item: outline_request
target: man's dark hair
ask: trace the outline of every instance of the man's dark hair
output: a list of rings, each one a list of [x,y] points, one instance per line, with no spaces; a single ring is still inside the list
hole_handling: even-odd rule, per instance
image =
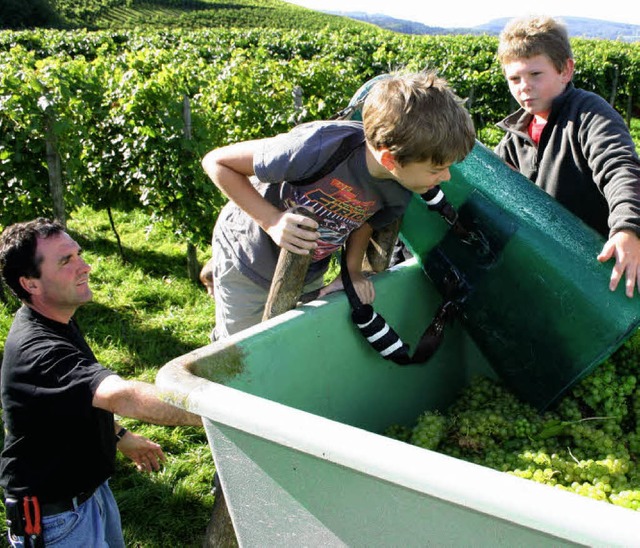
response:
[[[6,284],[19,299],[27,302],[31,302],[31,296],[21,285],[19,279],[23,276],[31,278],[39,278],[41,274],[40,267],[41,260],[36,259],[37,239],[61,233],[65,230],[62,224],[57,221],[44,218],[38,218],[31,221],[20,223],[16,223],[5,228],[0,237],[0,272]]]

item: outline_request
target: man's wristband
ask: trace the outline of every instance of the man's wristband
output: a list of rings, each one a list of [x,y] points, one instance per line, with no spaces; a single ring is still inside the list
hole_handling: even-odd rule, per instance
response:
[[[115,434],[116,442],[117,443],[122,440],[122,439],[127,432],[128,430],[124,427],[123,427]]]

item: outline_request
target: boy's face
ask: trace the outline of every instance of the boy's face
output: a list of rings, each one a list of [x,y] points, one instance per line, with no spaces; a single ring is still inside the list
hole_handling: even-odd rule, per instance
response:
[[[549,58],[545,55],[538,55],[533,57],[515,60],[504,64],[503,68],[509,87],[510,91],[521,107],[531,114],[546,120],[550,112],[553,99],[562,93],[571,79],[573,72],[573,59],[568,60],[563,71],[558,72]]]
[[[440,165],[435,165],[429,161],[423,162],[411,162],[401,167],[397,162],[394,167],[390,172],[399,183],[406,188],[419,194],[424,193],[443,182],[448,181],[451,177],[449,169],[452,164]]]

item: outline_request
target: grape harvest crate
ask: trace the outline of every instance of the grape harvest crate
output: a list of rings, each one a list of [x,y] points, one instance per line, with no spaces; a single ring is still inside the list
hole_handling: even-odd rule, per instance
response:
[[[241,546],[408,546],[633,546],[640,540],[640,518],[636,512],[492,470],[382,436],[380,432],[392,424],[411,424],[426,409],[445,409],[476,373],[503,377],[519,395],[542,409],[553,404],[566,390],[622,344],[639,323],[638,303],[606,288],[611,265],[600,265],[594,260],[603,240],[561,212],[556,204],[477,145],[469,159],[454,168],[452,181],[442,186],[462,218],[482,232],[494,251],[479,258],[452,237],[448,226],[416,197],[405,216],[401,235],[417,257],[376,276],[376,309],[412,348],[444,299],[439,287],[444,266],[460,271],[469,290],[458,319],[446,328],[443,344],[426,364],[402,367],[381,358],[355,330],[345,296],[338,293],[288,312],[235,335],[175,359],[160,369],[156,382],[173,403],[202,416],[237,538]]]

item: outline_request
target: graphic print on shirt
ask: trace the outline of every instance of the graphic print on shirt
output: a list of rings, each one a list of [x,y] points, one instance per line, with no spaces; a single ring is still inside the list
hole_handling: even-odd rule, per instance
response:
[[[351,232],[361,226],[378,209],[376,200],[361,201],[353,187],[335,178],[328,183],[336,190],[328,193],[326,185],[324,185],[304,191],[298,188],[294,191],[293,201],[297,204],[311,208],[317,214],[320,225],[318,245],[312,258],[315,262],[333,253],[342,246]],[[288,208],[294,204],[287,204]]]

